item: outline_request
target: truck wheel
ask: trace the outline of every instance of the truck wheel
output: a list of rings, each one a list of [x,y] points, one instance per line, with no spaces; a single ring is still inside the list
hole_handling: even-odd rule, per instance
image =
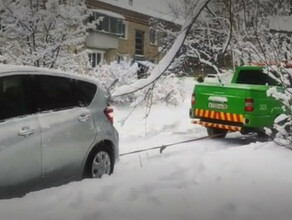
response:
[[[208,127],[207,130],[207,132],[209,136],[217,135],[219,135],[212,138],[224,138],[226,135],[228,131],[223,129],[211,128]]]

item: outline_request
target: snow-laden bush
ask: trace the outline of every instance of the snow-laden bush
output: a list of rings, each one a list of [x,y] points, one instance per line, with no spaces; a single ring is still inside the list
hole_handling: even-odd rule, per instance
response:
[[[280,100],[283,105],[284,114],[279,115],[275,120],[274,124],[274,128],[276,131],[275,142],[279,144],[287,147],[292,149],[292,69],[289,69],[273,67],[271,72],[269,70],[269,75],[279,82],[279,84],[284,89],[278,89],[277,87],[273,87],[268,90],[267,93],[268,96],[271,96],[278,100]]]
[[[114,102],[120,104],[130,104],[134,106],[140,104],[155,103],[166,102],[164,103],[175,105],[182,102],[183,98],[182,88],[182,84],[180,80],[172,74],[163,75],[159,79],[149,86],[145,88],[134,93],[129,94],[123,96],[111,97],[112,92],[116,89],[124,85],[128,85],[138,80],[138,74],[141,69],[141,63],[146,70],[145,75],[148,75],[154,67],[155,65],[151,63],[147,62],[142,62],[139,64],[130,60],[124,60],[119,63],[114,61],[109,64],[105,64],[98,67],[94,70],[93,74],[103,86],[107,92],[108,97]]]

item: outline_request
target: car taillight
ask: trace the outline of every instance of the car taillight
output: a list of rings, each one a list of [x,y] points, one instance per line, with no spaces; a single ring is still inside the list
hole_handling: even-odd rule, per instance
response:
[[[114,121],[113,114],[113,110],[109,105],[104,111],[104,112],[106,116],[113,125],[113,119]]]
[[[250,98],[246,98],[245,101],[245,111],[250,112],[252,112],[254,109],[254,100]]]
[[[192,96],[191,104],[194,105],[195,105],[195,93],[193,93]]]

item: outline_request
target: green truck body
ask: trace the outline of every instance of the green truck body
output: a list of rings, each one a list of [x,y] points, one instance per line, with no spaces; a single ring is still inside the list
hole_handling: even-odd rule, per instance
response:
[[[199,124],[207,127],[209,135],[218,134],[225,136],[228,130],[233,131],[239,131],[243,133],[256,132],[262,132],[265,127],[273,127],[274,119],[283,112],[283,110],[281,102],[272,97],[267,96],[267,90],[272,86],[277,86],[276,82],[266,74],[263,71],[263,67],[245,66],[236,68],[233,78],[230,84],[210,84],[204,83],[196,85],[192,96],[192,105],[190,109],[190,116],[193,120],[193,123]],[[281,88],[277,87],[280,92]]]

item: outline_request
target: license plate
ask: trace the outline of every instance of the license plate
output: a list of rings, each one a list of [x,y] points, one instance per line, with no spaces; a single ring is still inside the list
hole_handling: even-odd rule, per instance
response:
[[[226,105],[228,104],[220,103],[210,103],[209,102],[208,107],[212,109],[217,109],[226,110],[228,106]]]

